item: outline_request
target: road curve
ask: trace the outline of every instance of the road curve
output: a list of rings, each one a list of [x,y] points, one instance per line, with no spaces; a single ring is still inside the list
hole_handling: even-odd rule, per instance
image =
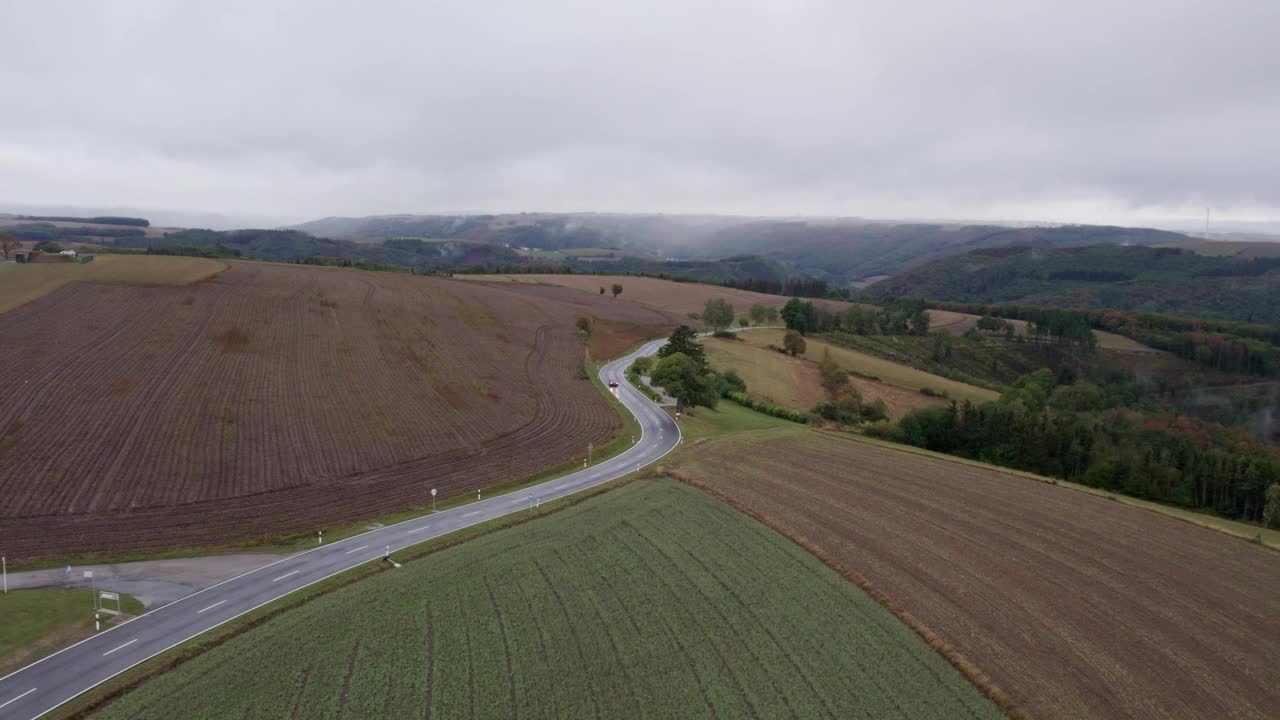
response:
[[[362,564],[381,561],[389,547],[392,554],[408,546],[502,516],[529,509],[530,502],[548,502],[603,483],[653,463],[676,447],[681,436],[676,422],[625,380],[625,369],[637,356],[654,354],[666,341],[656,340],[602,367],[598,376],[603,383],[618,382],[618,399],[637,419],[642,430],[634,445],[619,455],[588,468],[528,488],[374,530],[285,558],[155,609],[0,678],[0,718],[36,718],[154,656],[281,597]]]

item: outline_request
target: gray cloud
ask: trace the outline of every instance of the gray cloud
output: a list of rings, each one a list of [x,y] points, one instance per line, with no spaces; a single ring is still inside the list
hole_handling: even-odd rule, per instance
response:
[[[0,65],[0,202],[195,208],[296,220],[322,215],[473,210],[591,210],[996,218],[1133,222],[1196,215],[1206,206],[1227,217],[1280,219],[1280,49],[1280,4],[1273,0],[1077,2],[763,2],[602,3],[589,1],[340,3],[29,3],[1,0],[5,60]]]

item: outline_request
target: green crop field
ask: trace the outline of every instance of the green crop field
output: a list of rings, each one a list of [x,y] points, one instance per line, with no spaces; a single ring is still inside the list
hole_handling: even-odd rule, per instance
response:
[[[554,514],[438,552],[325,595],[151,680],[98,712],[99,718],[645,717],[1000,718],[999,710],[926,644],[862,591],[782,536],[693,489],[669,480],[639,480]]]

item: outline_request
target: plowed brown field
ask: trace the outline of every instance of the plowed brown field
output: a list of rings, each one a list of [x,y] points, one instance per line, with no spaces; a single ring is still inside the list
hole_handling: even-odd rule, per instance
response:
[[[635,329],[634,341],[669,330],[674,319],[632,304],[562,298],[568,289],[470,283],[403,275],[256,263],[232,263],[230,270],[185,288],[72,284],[0,316],[0,366],[9,370],[0,390],[0,541],[11,562],[82,553],[113,554],[212,544],[305,531],[429,502],[432,486],[445,497],[536,472],[580,454],[587,442],[601,443],[614,433],[621,422],[582,371],[584,353],[573,320],[587,314]]]
[[[771,525],[817,549],[858,574],[983,671],[1013,702],[1037,718],[1275,718],[1280,707],[1280,554],[1204,528],[1085,493],[995,471],[812,432],[779,436],[765,431],[706,441],[674,463],[682,474],[765,518]]]

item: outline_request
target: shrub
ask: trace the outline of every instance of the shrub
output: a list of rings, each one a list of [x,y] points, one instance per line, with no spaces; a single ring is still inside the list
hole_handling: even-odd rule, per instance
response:
[[[726,396],[734,402],[757,412],[799,423],[804,424],[809,422],[810,417],[807,413],[753,398],[743,392],[733,391]]]
[[[919,392],[924,395],[929,397],[948,398],[949,396],[946,391],[939,391],[927,386],[920,388]]]
[[[716,338],[730,340],[741,340],[735,333],[724,330],[715,330],[712,337]]]

